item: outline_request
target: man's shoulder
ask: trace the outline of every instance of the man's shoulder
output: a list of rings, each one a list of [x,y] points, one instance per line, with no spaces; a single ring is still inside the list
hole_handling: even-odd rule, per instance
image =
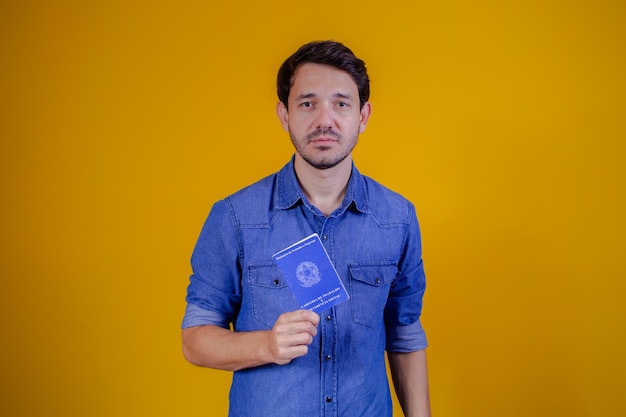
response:
[[[232,201],[236,201],[259,197],[261,198],[271,196],[274,187],[274,183],[277,175],[277,173],[273,173],[254,182],[238,190],[227,197],[226,198]]]
[[[239,223],[266,223],[272,203],[276,181],[277,173],[273,173],[235,192],[224,199],[237,219]]]
[[[391,189],[370,177],[363,175],[362,177],[364,181],[369,207],[370,211],[376,218],[390,222],[407,222],[415,212],[413,204],[408,199],[398,192]]]

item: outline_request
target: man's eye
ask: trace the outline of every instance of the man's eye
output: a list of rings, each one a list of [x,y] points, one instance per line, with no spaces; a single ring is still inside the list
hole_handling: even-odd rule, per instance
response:
[[[312,103],[310,102],[304,102],[300,105],[302,105],[302,107],[308,108],[312,106]]]
[[[348,103],[344,102],[339,102],[336,104],[340,107],[348,107]]]

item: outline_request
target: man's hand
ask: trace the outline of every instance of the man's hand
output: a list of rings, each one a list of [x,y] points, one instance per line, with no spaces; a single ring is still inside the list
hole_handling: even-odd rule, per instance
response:
[[[274,325],[273,329],[267,334],[268,338],[267,342],[268,352],[270,357],[269,362],[275,363],[281,365],[287,364],[295,358],[306,355],[308,351],[308,347],[312,342],[317,333],[317,329],[320,319],[319,315],[307,310],[298,310],[280,315]]]

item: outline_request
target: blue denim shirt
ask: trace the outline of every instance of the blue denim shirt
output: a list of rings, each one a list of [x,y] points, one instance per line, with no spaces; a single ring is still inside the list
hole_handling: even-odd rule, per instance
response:
[[[292,160],[282,170],[238,192],[214,205],[202,230],[192,256],[193,273],[190,279],[183,328],[211,324],[240,331],[269,330],[280,314],[299,309],[271,255],[313,233],[318,233],[350,296],[348,301],[322,312],[318,332],[306,355],[295,359],[286,365],[266,365],[234,372],[230,395],[230,417],[357,416],[392,417],[392,406],[385,362],[385,351],[406,352],[424,349],[427,345],[420,319],[425,282],[421,253],[420,233],[413,205],[404,198],[359,173],[354,165],[342,206],[327,217],[307,201],[297,180]]]

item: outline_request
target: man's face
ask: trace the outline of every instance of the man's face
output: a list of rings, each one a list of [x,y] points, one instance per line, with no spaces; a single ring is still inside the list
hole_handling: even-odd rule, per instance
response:
[[[296,157],[300,157],[309,164],[318,169],[327,169],[336,166],[350,155],[358,140],[358,136],[365,128],[371,109],[370,104],[366,103],[360,108],[358,88],[356,84],[348,73],[326,65],[307,63],[298,68],[295,73],[288,101],[289,110],[280,102],[277,107],[277,112],[283,128],[288,131],[297,153]]]

